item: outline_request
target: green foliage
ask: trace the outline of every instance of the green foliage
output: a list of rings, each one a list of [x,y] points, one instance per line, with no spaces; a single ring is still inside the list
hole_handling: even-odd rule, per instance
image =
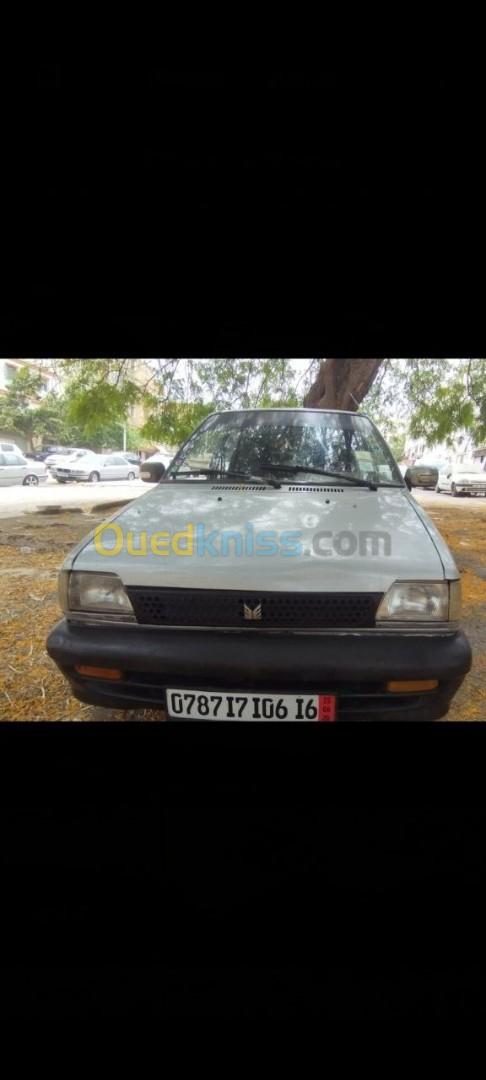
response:
[[[132,360],[104,358],[83,360],[69,359],[53,362],[62,372],[65,389],[61,398],[52,394],[40,399],[41,377],[28,369],[20,369],[0,406],[0,427],[23,435],[29,441],[60,442],[69,445],[122,448],[123,442],[122,424],[127,426],[127,448],[138,449],[158,442],[177,447],[210,412],[223,409],[300,406],[320,361],[310,360],[306,371],[300,375],[286,359],[239,359],[183,360],[176,358],[147,362],[146,376],[135,381]],[[477,443],[486,441],[486,359],[452,361],[433,359],[384,360],[361,409],[372,417],[391,445],[396,458],[402,458],[407,427],[413,437],[423,438],[428,446],[451,440],[456,433],[469,432]],[[146,421],[138,431],[128,421],[132,405],[143,405]]]
[[[302,396],[297,394],[295,373],[287,360],[281,359],[253,359],[247,360],[217,359],[195,363],[193,371],[194,387],[198,398],[212,401],[214,409],[265,407],[292,404],[302,404]]]
[[[171,401],[163,404],[160,409],[154,411],[141,429],[141,436],[146,440],[165,444],[169,446],[178,446],[187,439],[194,429],[214,410],[212,404],[175,402]]]
[[[41,399],[41,391],[43,384],[41,376],[23,367],[15,375],[5,397],[0,400],[0,428],[22,436],[26,439],[29,449],[33,448],[34,440],[44,439],[57,441],[62,435],[64,422],[59,400],[51,393]],[[38,402],[40,404],[32,404],[32,399]]]
[[[397,423],[407,424],[411,437],[424,439],[428,448],[442,442],[451,445],[456,434],[469,433],[476,445],[486,440],[486,359],[468,359],[452,361],[436,358],[423,359],[415,358],[406,360],[387,360],[381,375],[363,403],[363,410],[370,414],[387,438],[392,439]]]
[[[100,430],[105,430],[116,422],[124,422],[129,408],[140,401],[142,397],[142,390],[130,377],[127,360],[102,359],[90,359],[86,360],[68,359],[63,362],[63,372],[66,378],[65,400],[67,421],[83,430],[86,438],[98,440]]]
[[[94,447],[102,431],[107,434],[113,424],[123,421],[132,405],[143,405],[147,419],[138,436],[134,436],[137,449],[144,439],[176,446],[186,439],[198,424],[213,410],[302,404],[302,396],[297,390],[294,371],[285,359],[213,359],[209,361],[170,359],[154,362],[144,386],[134,382],[129,360],[108,359],[67,359],[61,362],[61,369],[66,380],[66,414],[68,422],[82,431]],[[105,439],[104,445],[115,443],[111,436]]]
[[[406,388],[412,407],[410,430],[411,436],[424,438],[428,446],[441,442],[451,443],[455,434],[462,432],[468,432],[478,445],[486,439],[486,360],[482,359],[459,360],[452,365],[443,360],[421,361],[409,361],[407,384]]]
[[[405,432],[396,430],[395,433],[387,434],[387,440],[393,455],[398,463],[400,462],[405,453],[406,437]]]

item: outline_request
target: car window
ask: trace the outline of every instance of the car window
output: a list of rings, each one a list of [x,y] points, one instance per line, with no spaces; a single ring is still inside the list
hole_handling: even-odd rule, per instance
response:
[[[5,459],[5,455],[2,453],[0,453],[0,465],[5,465],[6,463]]]
[[[13,453],[5,453],[4,458],[5,456],[5,463],[8,465],[20,465],[27,464],[26,459],[17,454]]]
[[[111,463],[118,465],[126,465],[128,460],[121,455],[114,455],[110,462]]]
[[[14,445],[11,443],[2,443],[1,446],[1,450],[4,451],[10,451],[14,452]]]

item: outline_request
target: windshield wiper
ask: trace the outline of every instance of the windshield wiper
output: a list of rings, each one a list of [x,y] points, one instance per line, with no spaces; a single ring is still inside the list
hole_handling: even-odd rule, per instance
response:
[[[260,468],[283,472],[306,472],[351,483],[357,486],[362,486],[367,487],[373,491],[377,491],[377,484],[373,481],[356,477],[351,474],[333,472],[314,467],[290,464],[284,465],[269,463],[260,463]]]
[[[227,471],[222,469],[198,468],[175,472],[174,479],[180,476],[193,476],[202,475],[211,478],[229,478],[240,479],[246,482],[263,484],[267,484],[277,489],[281,489],[281,483],[272,478],[266,478],[243,472],[231,470]]]

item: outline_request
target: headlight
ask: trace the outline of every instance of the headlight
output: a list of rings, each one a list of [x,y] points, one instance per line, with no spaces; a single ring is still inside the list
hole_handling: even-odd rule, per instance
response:
[[[443,582],[395,582],[388,591],[381,602],[376,615],[376,621],[417,622],[442,622],[455,621],[459,618],[461,601],[461,581]]]
[[[120,579],[116,574],[92,572],[62,571],[59,580],[59,599],[64,611],[75,611],[102,612],[116,614],[133,614],[133,608]]]

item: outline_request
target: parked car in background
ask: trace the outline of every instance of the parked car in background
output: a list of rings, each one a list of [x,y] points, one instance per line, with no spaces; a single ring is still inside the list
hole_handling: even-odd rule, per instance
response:
[[[75,456],[80,456],[94,452],[86,448],[80,448],[72,447],[70,448],[65,448],[55,453],[48,455],[44,460],[48,468],[61,463],[61,460],[68,458],[72,458]]]
[[[145,482],[156,483],[160,480],[171,463],[173,457],[168,454],[161,451],[158,451],[142,462],[140,476]]]
[[[132,452],[128,452],[122,451],[122,455],[130,464],[140,465],[140,459],[139,455]]]
[[[52,467],[52,474],[59,483],[87,481],[93,483],[103,480],[133,480],[139,477],[139,465],[130,463],[121,453],[103,455],[90,452],[84,452],[71,459],[63,461],[59,464]]]
[[[6,452],[0,452],[0,486],[8,486],[16,484],[21,484],[25,486],[35,486],[46,481],[48,476],[47,470],[44,464],[30,460],[20,453]]]
[[[13,442],[7,441],[0,441],[0,453],[13,453],[25,457],[24,451],[19,448],[18,445]]]
[[[36,460],[45,462],[47,458],[53,455],[70,453],[69,448],[57,445],[50,445],[34,452],[33,456]]]
[[[449,492],[455,497],[466,494],[486,495],[486,473],[479,462],[467,462],[462,464],[449,466],[439,474],[435,489],[438,493],[442,491]]]
[[[431,464],[419,461],[410,467],[411,471],[411,478],[412,488],[416,487],[433,490],[436,486],[438,479],[438,470],[436,466]]]

